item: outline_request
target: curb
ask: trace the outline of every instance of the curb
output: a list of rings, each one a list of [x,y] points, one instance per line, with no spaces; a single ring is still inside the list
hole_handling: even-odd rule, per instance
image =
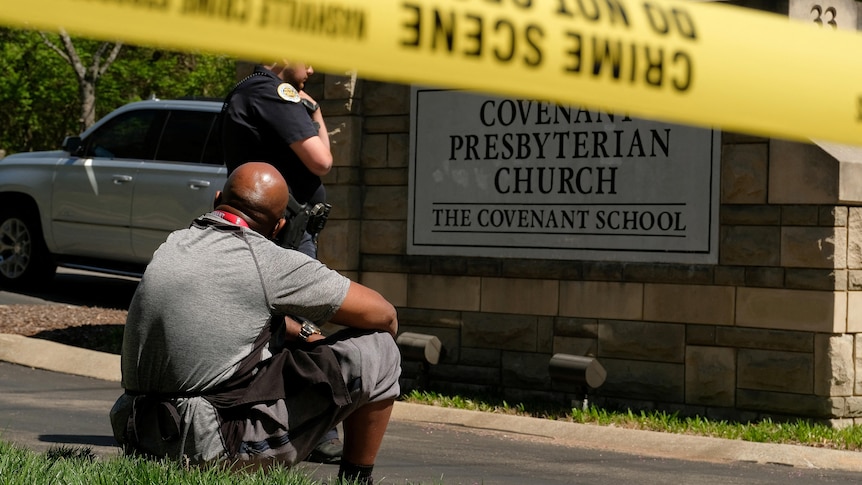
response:
[[[0,334],[0,360],[26,366],[52,371],[117,382],[121,381],[120,356],[113,354],[94,351],[66,345],[42,339],[32,338],[10,334]]]
[[[498,414],[401,402],[396,402],[391,418],[397,421],[452,425],[481,430],[515,434],[524,439],[546,440],[558,445],[603,450],[612,452],[681,460],[713,462],[746,462],[764,464],[776,464],[802,468],[827,469],[862,472],[862,453],[797,445],[759,443],[743,441],[583,424],[520,416]],[[0,360],[26,366],[116,382],[120,381],[120,356],[112,354],[88,350],[40,339],[0,333]]]
[[[593,425],[511,415],[505,415],[408,403],[397,402],[391,418],[395,420],[459,425],[469,428],[510,433],[547,440],[559,445],[662,458],[709,462],[744,462],[782,465],[802,468],[827,469],[862,472],[862,453],[850,451],[826,449],[799,445],[760,443],[735,440]]]

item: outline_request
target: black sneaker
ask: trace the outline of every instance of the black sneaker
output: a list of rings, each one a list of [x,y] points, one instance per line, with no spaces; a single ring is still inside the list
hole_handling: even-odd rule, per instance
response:
[[[310,454],[305,461],[326,464],[335,464],[340,462],[343,451],[343,445],[339,438],[336,438],[319,443]]]

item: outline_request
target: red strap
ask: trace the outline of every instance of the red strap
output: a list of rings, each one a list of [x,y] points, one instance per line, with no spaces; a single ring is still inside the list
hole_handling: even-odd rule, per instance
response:
[[[242,227],[249,228],[248,223],[243,219],[236,215],[222,211],[217,210],[212,213],[228,222]]]

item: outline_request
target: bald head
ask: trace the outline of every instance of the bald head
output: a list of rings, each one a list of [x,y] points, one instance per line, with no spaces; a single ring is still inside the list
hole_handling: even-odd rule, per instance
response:
[[[248,222],[251,228],[264,235],[270,237],[273,229],[283,217],[289,198],[288,186],[285,180],[275,167],[265,162],[246,162],[235,169],[228,178],[223,190],[216,199],[216,209],[228,211],[240,216]]]

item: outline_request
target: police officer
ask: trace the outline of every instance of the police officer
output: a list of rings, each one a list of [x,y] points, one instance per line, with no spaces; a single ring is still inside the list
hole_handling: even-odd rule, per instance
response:
[[[247,161],[266,161],[275,166],[287,181],[293,199],[309,207],[326,203],[326,191],[320,177],[329,173],[333,161],[327,129],[318,103],[304,91],[306,81],[314,71],[310,65],[283,59],[269,64],[257,65],[251,74],[237,84],[225,100],[221,118],[222,141],[228,174]],[[308,459],[315,462],[332,463],[340,461],[343,447],[335,428],[321,440]],[[316,237],[304,230],[300,243],[296,244],[286,239],[290,230],[286,228],[277,238],[281,245],[295,249],[313,258],[317,258]]]
[[[296,201],[309,207],[326,202],[326,191],[320,177],[329,173],[333,161],[327,129],[318,103],[304,91],[306,81],[314,71],[310,65],[285,59],[271,64],[255,66],[253,73],[237,84],[226,100],[222,118],[222,137],[226,164],[229,174],[240,164],[250,160],[262,160],[273,164],[287,180],[291,194]],[[310,234],[306,234],[297,250],[316,258],[317,246]]]

